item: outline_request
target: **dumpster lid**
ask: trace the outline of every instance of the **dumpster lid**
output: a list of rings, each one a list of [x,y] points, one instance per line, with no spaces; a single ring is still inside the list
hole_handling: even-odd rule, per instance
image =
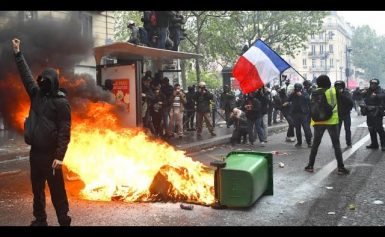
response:
[[[154,59],[162,59],[166,60],[175,59],[185,59],[200,58],[204,56],[198,54],[168,50],[149,47],[137,45],[131,43],[125,42],[118,42],[112,44],[96,47],[94,49],[96,63],[100,64],[102,57],[107,56],[111,56],[116,57],[119,59],[141,60],[146,57]]]

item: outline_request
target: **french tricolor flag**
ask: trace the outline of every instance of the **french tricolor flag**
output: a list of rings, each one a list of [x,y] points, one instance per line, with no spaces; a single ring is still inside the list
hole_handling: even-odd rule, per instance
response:
[[[260,88],[268,82],[272,82],[275,78],[279,78],[281,73],[292,66],[287,63],[275,52],[262,41],[263,40],[258,39],[255,44],[246,51],[239,59],[234,67],[233,72],[233,76],[239,81],[242,92],[245,94],[252,92]]]

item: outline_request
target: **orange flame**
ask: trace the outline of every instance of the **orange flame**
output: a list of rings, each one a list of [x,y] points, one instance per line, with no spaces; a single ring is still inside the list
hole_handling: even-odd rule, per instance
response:
[[[18,76],[9,74],[5,78],[4,80],[0,80],[0,92],[2,93],[1,97],[2,101],[2,107],[5,107],[6,112],[3,116],[10,120],[11,126],[15,128],[20,132],[22,132],[24,128],[24,122],[26,117],[28,116],[30,104],[30,100],[19,77]]]
[[[81,197],[85,199],[106,201],[113,200],[116,196],[121,200],[130,202],[163,200],[184,201],[205,204],[210,204],[214,202],[214,184],[213,171],[199,162],[194,161],[189,157],[160,140],[153,140],[138,128],[127,129],[120,126],[118,117],[114,113],[115,106],[102,102],[95,103],[90,102],[82,104],[82,109],[78,105],[72,107],[72,118],[71,139],[64,162],[67,168],[77,174],[86,186],[81,192]],[[7,79],[8,83],[0,83],[0,88],[10,85],[9,91],[16,91],[10,96],[14,96],[15,105],[11,107],[10,113],[15,126],[22,132],[24,120],[28,115],[30,101],[19,79],[14,76]],[[73,88],[84,85],[85,81],[79,80],[73,82],[61,77],[61,80],[69,91]]]
[[[72,122],[73,125],[70,144],[64,162],[68,168],[78,174],[86,186],[82,191],[82,195],[85,199],[94,200],[109,200],[119,195],[123,201],[150,201],[159,199],[159,193],[152,193],[150,187],[159,171],[172,186],[165,187],[170,190],[165,190],[168,200],[194,202],[198,203],[209,204],[214,201],[213,190],[213,172],[200,163],[186,157],[182,151],[177,151],[169,145],[160,141],[151,140],[145,133],[136,129],[121,129],[117,124],[117,119],[111,112],[112,106],[108,104],[99,102],[94,104],[88,104],[88,118],[82,118],[81,122],[75,116]],[[175,170],[183,170],[178,172]]]

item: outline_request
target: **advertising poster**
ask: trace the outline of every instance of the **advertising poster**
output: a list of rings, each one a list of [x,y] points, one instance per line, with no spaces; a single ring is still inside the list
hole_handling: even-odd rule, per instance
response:
[[[127,112],[131,111],[130,110],[130,106],[129,89],[129,79],[113,79],[113,88],[112,93],[114,94],[115,98],[116,104],[125,106]]]

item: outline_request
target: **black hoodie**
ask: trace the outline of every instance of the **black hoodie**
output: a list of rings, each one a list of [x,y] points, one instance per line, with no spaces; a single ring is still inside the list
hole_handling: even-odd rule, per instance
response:
[[[39,77],[43,77],[50,80],[51,87],[49,92],[43,94],[36,81],[34,80],[28,65],[24,57],[20,51],[15,56],[17,66],[24,86],[31,100],[31,105],[30,110],[33,110],[37,115],[36,129],[33,130],[31,145],[31,160],[35,154],[35,156],[44,156],[51,160],[56,159],[63,160],[70,140],[71,118],[71,109],[68,101],[63,92],[59,90],[59,86],[58,75],[55,69],[49,68],[45,69]]]

